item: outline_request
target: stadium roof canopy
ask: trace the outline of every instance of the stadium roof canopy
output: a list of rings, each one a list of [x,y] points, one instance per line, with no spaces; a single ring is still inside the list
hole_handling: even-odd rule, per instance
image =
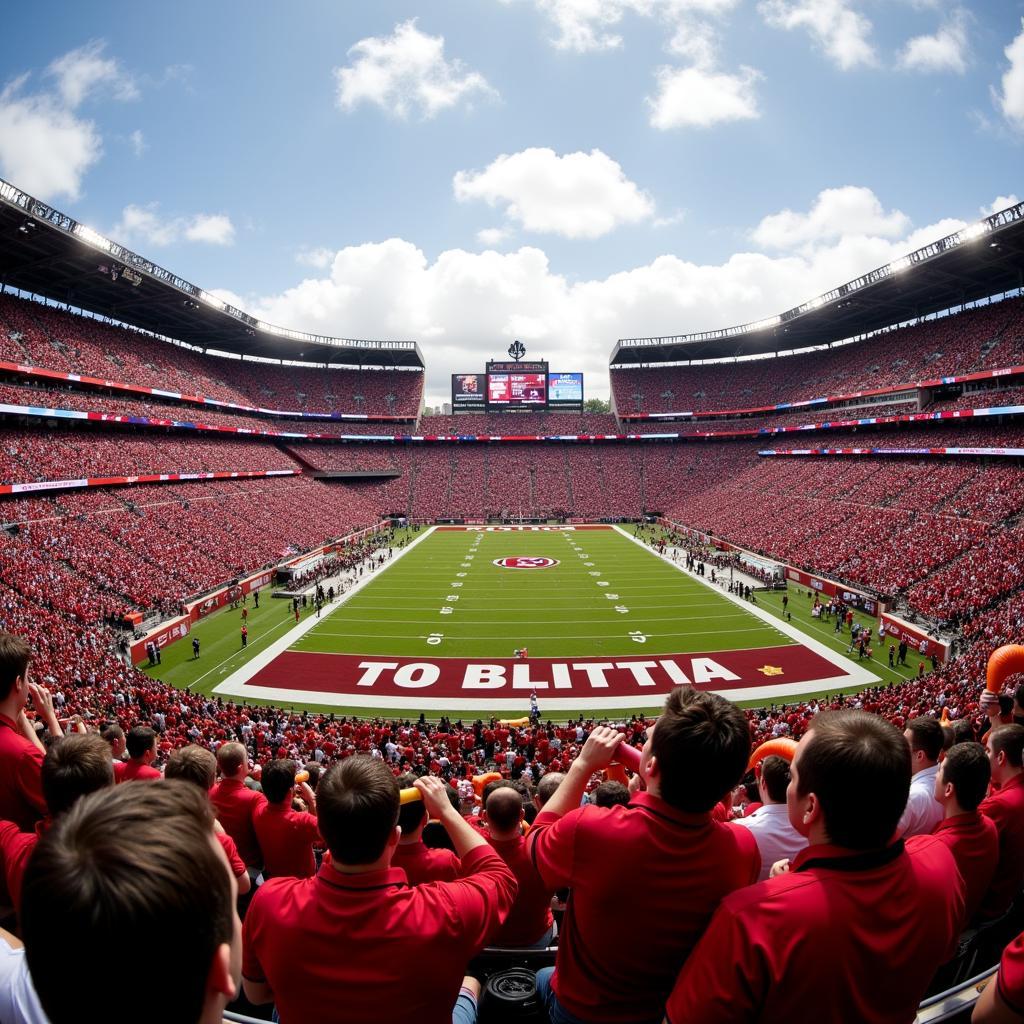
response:
[[[83,309],[200,348],[259,357],[351,365],[423,368],[424,362],[418,346],[414,341],[383,341],[348,339],[308,334],[265,323],[103,236],[0,179],[0,284]]]
[[[1024,202],[1002,211],[777,316],[735,327],[686,335],[618,340],[610,359],[611,366],[678,362],[756,355],[830,344],[992,296],[1024,287]]]

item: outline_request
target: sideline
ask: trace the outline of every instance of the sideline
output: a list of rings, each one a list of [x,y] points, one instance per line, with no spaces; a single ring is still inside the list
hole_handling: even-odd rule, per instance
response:
[[[331,605],[325,606],[324,612],[319,618],[313,612],[263,651],[233,672],[213,689],[214,694],[229,694],[233,696],[256,696],[244,688],[249,679],[268,665],[278,656],[344,606],[349,600],[369,583],[379,578],[406,554],[433,533],[435,527],[430,527],[419,537],[394,554],[380,569],[367,573]]]
[[[476,698],[432,697],[422,690],[400,700],[367,692],[361,693],[302,690],[300,671],[290,686],[252,687],[245,685],[252,676],[290,646],[294,637],[287,637],[217,687],[215,691],[238,699],[255,698],[280,704],[308,705],[359,708],[361,713],[408,714],[414,711],[443,711],[448,713],[517,712],[524,708],[522,696],[496,696],[494,692]],[[877,677],[796,628],[781,622],[769,612],[726,593],[705,579],[694,576],[669,558],[662,556],[617,527],[612,528],[655,557],[659,557],[687,576],[698,580],[745,612],[751,613],[774,631],[777,636],[795,641],[796,645],[816,654],[838,670],[835,676],[815,680],[731,689],[725,686],[716,691],[731,700],[767,702],[797,699],[807,693],[853,687],[863,688],[878,682]],[[543,709],[552,714],[613,712],[640,706],[644,700],[640,694],[613,697],[579,696],[559,698],[549,696],[541,700]],[[665,655],[664,658],[686,658],[690,655]],[[410,547],[429,536],[433,527]],[[479,658],[472,661],[489,662],[496,659]],[[622,656],[621,661],[633,661],[635,657]]]
[[[882,679],[863,667],[838,653],[832,648],[809,636],[800,629],[780,619],[771,612],[747,601],[710,582],[708,578],[686,570],[685,563],[676,562],[666,555],[661,554],[617,525],[613,528],[629,540],[641,547],[654,557],[659,558],[686,576],[701,583],[718,595],[757,617],[781,634],[807,647],[841,670],[849,677],[849,681],[823,680],[818,689],[833,689],[855,685],[863,688],[881,683]],[[682,549],[672,548],[682,554],[686,553]],[[809,682],[807,692],[812,692]]]

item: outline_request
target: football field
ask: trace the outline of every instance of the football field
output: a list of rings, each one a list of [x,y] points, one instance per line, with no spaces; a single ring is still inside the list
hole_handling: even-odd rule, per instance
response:
[[[262,699],[290,705],[418,715],[449,712],[463,716],[494,712],[514,717],[527,713],[534,692],[543,713],[557,718],[600,710],[656,709],[672,686],[688,683],[740,700],[757,702],[872,683],[878,676],[768,612],[686,572],[616,527],[440,527],[422,532],[381,569],[365,575],[343,601],[286,629],[211,687],[225,698]]]

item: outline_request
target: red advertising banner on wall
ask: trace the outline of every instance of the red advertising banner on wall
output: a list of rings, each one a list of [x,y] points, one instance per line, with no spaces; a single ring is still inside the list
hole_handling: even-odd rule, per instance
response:
[[[137,664],[147,657],[146,650],[147,643],[153,642],[161,649],[187,635],[190,630],[190,616],[185,616],[162,625],[158,631],[141,640],[134,642],[131,647],[131,656],[133,664]]]
[[[812,575],[792,567],[785,567],[785,577],[789,581],[819,592],[830,597],[837,596],[846,603],[861,608],[870,615],[878,614],[879,606],[876,599],[860,592],[851,589],[840,583]]]
[[[890,638],[896,642],[905,641],[911,649],[926,657],[935,656],[944,663],[949,653],[947,644],[927,634],[922,628],[911,625],[889,613],[882,613],[879,631],[880,638]]]

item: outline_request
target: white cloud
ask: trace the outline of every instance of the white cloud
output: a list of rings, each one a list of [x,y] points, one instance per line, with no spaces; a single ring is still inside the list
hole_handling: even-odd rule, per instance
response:
[[[121,218],[111,233],[114,239],[125,244],[141,243],[152,247],[163,247],[183,241],[220,245],[229,245],[233,243],[235,230],[230,218],[223,214],[210,214],[200,213],[185,217],[164,218],[160,213],[158,203],[145,206],[130,204],[123,209]]]
[[[195,214],[186,224],[184,228],[184,238],[189,241],[226,246],[233,244],[235,231],[234,227],[229,217],[224,214]]]
[[[136,129],[129,135],[129,142],[136,157],[141,157],[147,149],[147,145],[143,133],[140,129]]]
[[[1022,19],[1022,31],[1006,48],[1004,52],[1010,66],[1002,76],[1001,87],[998,91],[993,90],[996,102],[1003,116],[1012,127],[1024,133],[1024,19]]]
[[[769,26],[789,30],[805,28],[841,70],[849,70],[859,65],[872,65],[876,63],[876,56],[869,38],[872,26],[869,20],[850,6],[846,0],[762,0],[757,7]]]
[[[115,98],[123,101],[138,99],[139,92],[132,76],[125,72],[117,60],[102,56],[106,44],[101,40],[94,40],[77,49],[70,51],[52,62],[47,70],[47,74],[55,78],[58,92],[67,107],[73,109],[80,105],[98,86],[106,87]]]
[[[821,191],[807,214],[786,210],[764,217],[750,236],[760,247],[789,250],[845,237],[867,236],[894,238],[907,231],[910,225],[909,217],[897,210],[886,212],[881,202],[871,190],[864,187],[847,186]]]
[[[295,257],[296,262],[301,265],[321,269],[326,269],[330,264],[333,259],[335,250],[324,247],[319,247],[315,248],[308,248],[300,250]]]
[[[502,154],[481,172],[456,172],[453,182],[455,196],[460,202],[483,200],[492,206],[503,206],[507,217],[529,231],[558,234],[568,238],[597,238],[624,224],[635,223],[651,216],[655,210],[651,197],[626,177],[620,165],[598,149],[559,156],[549,148],[531,148],[511,155]]]
[[[779,313],[964,226],[963,220],[945,220],[898,237],[855,230],[802,251],[777,254],[739,252],[718,264],[698,264],[670,255],[608,277],[574,282],[553,270],[543,250],[525,246],[511,252],[448,250],[431,263],[413,243],[398,238],[340,249],[326,274],[243,308],[269,322],[312,332],[354,337],[414,338],[425,345],[428,367],[428,405],[446,401],[451,373],[476,371],[518,336],[535,356],[545,358],[560,369],[589,373],[588,394],[603,393],[608,386],[607,360],[616,338],[681,333],[721,328]],[[892,223],[884,214],[877,225],[891,233]]]
[[[996,197],[991,204],[986,205],[979,208],[979,212],[983,218],[993,215],[1003,210],[1016,205],[1021,201],[1013,192],[1008,195],[1001,195]]]
[[[685,220],[686,214],[686,210],[677,210],[674,214],[656,218],[652,221],[652,226],[657,229],[661,229],[674,226],[681,223]]]
[[[688,15],[720,15],[735,7],[739,0],[534,0],[536,8],[549,19],[557,33],[550,41],[556,49],[581,53],[605,51],[620,48],[624,41],[618,30],[627,14],[644,18],[655,18],[671,24]]]
[[[507,228],[489,228],[483,229],[477,232],[477,239],[484,245],[490,247],[494,247],[506,240],[514,234],[513,230]]]
[[[416,27],[416,20],[398,23],[391,37],[365,37],[347,51],[352,60],[350,65],[334,69],[337,91],[337,103],[343,110],[350,111],[364,103],[375,104],[393,116],[405,118],[415,109],[426,119],[475,96],[497,95],[482,75],[466,69],[459,59],[446,60],[444,54],[444,37],[426,35]]]
[[[0,93],[0,167],[3,177],[39,198],[51,199],[61,195],[75,201],[80,195],[82,178],[89,168],[99,160],[102,153],[101,138],[94,123],[77,117],[54,97],[46,93],[25,94],[22,89],[29,76],[23,75],[6,85]]]
[[[684,127],[708,127],[721,122],[756,119],[760,116],[755,91],[755,84],[762,76],[756,69],[742,66],[739,74],[731,74],[704,67],[675,68],[664,66],[655,71],[658,87],[656,95],[648,98],[651,126],[663,130]]]
[[[898,66],[904,70],[927,72],[952,72],[963,75],[967,69],[968,46],[967,35],[967,12],[961,8],[957,8],[935,34],[918,36],[909,40],[898,57]]]

